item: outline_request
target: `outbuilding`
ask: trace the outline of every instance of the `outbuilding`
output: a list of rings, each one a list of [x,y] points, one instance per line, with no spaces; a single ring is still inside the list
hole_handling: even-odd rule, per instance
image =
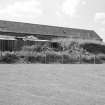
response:
[[[93,40],[102,41],[102,39],[95,31],[91,30],[78,29],[65,27],[52,26],[46,25],[34,24],[28,23],[16,22],[12,21],[8,21],[0,20],[0,50],[6,51],[4,50],[9,50],[11,51],[17,49],[15,48],[19,48],[24,45],[24,42],[26,42],[26,44],[30,44],[31,45],[36,43],[40,43],[44,42],[42,43],[49,41],[53,39],[62,38],[71,38],[76,39]]]

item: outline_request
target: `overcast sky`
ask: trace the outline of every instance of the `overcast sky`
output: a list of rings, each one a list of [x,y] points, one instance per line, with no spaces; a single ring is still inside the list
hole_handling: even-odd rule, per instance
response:
[[[0,0],[0,19],[3,20],[9,20],[14,21],[25,22],[41,24],[53,25],[60,26],[64,26],[72,28],[76,28],[91,29],[96,31],[104,40],[105,42],[105,0]]]

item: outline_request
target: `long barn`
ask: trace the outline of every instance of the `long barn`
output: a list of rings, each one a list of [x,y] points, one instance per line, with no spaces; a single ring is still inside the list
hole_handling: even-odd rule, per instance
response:
[[[31,39],[33,39],[32,37],[37,40],[33,40],[35,41],[42,42],[47,41],[58,38],[69,38],[84,39],[95,40],[102,41],[101,37],[94,31],[92,30],[77,29],[64,27],[51,26],[45,25],[35,24],[25,23],[19,22],[7,21],[0,20],[0,49],[6,50],[11,49],[12,51],[12,47],[15,48],[18,42],[19,45],[25,37],[26,38],[31,37]]]

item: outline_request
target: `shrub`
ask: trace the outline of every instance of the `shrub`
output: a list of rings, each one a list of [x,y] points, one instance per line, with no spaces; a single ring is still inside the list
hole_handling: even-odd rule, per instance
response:
[[[61,61],[61,56],[60,52],[57,52],[48,50],[48,51],[45,52],[45,58],[46,56],[45,62],[48,63],[60,63]]]
[[[60,44],[62,49],[63,47],[63,51],[69,50],[74,48],[78,48],[77,47],[79,48],[79,46],[78,42],[76,40],[68,38],[63,38],[65,39],[56,39],[52,41],[55,42],[59,43],[59,46]]]
[[[105,62],[105,54],[98,54],[97,56],[104,64]]]
[[[86,63],[95,64],[102,64],[103,63],[101,59],[100,58],[96,56],[95,58],[95,56],[91,56],[87,57],[86,56],[82,58],[82,63]]]
[[[7,53],[5,55],[1,56],[0,61],[0,63],[8,63],[9,64],[18,62],[19,58],[19,56],[18,58],[15,54]]]
[[[98,54],[102,53],[105,54],[105,45],[101,45],[92,43],[84,43],[86,44],[81,44],[81,48],[82,47],[88,51],[89,52],[94,54]]]
[[[36,53],[36,55],[32,55],[24,56],[24,62],[29,63],[45,63],[45,56],[44,55],[40,53]]]

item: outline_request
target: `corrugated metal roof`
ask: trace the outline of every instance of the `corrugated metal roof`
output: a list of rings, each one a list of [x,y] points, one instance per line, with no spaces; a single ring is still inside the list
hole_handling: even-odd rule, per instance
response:
[[[90,36],[92,38],[101,39],[94,31],[90,30],[77,29],[64,27],[51,26],[45,25],[36,24],[24,23],[20,22],[6,21],[0,20],[0,31],[5,32],[10,32],[21,33],[34,34],[43,35],[47,35],[62,36],[71,36],[71,35],[75,37],[75,36],[86,37]]]
[[[10,36],[0,35],[0,40],[16,40],[14,36]]]
[[[30,41],[38,41],[45,42],[49,40],[41,40],[36,37],[31,35],[31,36],[24,37],[23,40],[25,41],[29,40]]]

